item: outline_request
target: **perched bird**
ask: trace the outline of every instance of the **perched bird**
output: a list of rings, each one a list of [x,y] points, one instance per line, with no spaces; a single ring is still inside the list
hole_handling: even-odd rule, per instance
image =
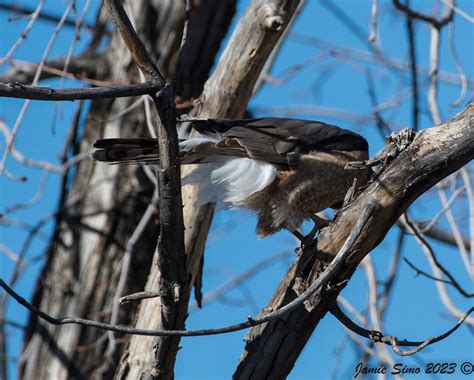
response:
[[[256,230],[259,237],[264,237],[286,228],[302,240],[303,236],[297,229],[305,219],[313,219],[319,228],[325,221],[316,216],[317,212],[340,205],[356,178],[356,189],[368,182],[371,173],[370,169],[344,170],[346,162],[368,160],[368,143],[363,137],[351,131],[317,121],[278,118],[238,119],[192,119],[192,128],[199,133],[198,137],[182,140],[179,144],[181,164],[198,164],[197,168],[182,180],[183,184],[198,183],[202,188],[197,204],[202,205],[213,201],[220,207],[238,206],[255,211],[259,217]],[[141,163],[155,165],[159,164],[159,148],[156,139],[139,138],[133,139],[98,139],[93,146],[98,149],[91,156],[96,160],[116,164]]]

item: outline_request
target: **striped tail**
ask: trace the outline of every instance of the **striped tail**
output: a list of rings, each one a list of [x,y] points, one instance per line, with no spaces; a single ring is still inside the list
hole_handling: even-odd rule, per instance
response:
[[[92,159],[99,161],[106,162],[110,164],[126,164],[137,163],[158,164],[159,160],[158,142],[154,139],[140,138],[113,138],[111,139],[102,139],[95,142],[93,146],[99,150],[92,153]]]

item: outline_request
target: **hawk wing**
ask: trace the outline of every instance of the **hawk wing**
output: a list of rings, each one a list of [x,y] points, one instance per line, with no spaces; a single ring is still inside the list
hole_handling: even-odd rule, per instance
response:
[[[221,137],[218,142],[214,144],[212,155],[221,153],[226,156],[231,155],[239,157],[246,157],[277,165],[287,165],[289,154],[306,154],[315,151],[352,151],[356,150],[367,151],[368,147],[367,141],[361,136],[351,131],[320,122],[295,119],[269,118],[261,118],[257,119],[244,119],[240,120],[220,119],[197,120],[193,122],[193,128],[204,135],[213,135],[217,134]]]

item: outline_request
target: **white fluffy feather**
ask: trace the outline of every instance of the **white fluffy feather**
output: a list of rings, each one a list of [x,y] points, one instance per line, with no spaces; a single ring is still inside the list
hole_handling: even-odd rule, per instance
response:
[[[232,158],[225,161],[200,165],[191,173],[184,178],[182,184],[199,184],[201,188],[200,194],[196,204],[201,205],[212,202],[217,203],[218,207],[227,207],[233,204],[239,204],[250,195],[263,189],[274,181],[276,174],[276,168],[270,164],[246,158]]]

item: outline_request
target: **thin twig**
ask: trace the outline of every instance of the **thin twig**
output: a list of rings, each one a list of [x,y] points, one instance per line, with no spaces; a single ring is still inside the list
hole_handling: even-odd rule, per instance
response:
[[[466,319],[474,310],[472,306],[457,323],[450,329],[444,333],[436,337],[430,337],[423,341],[409,341],[405,339],[399,339],[393,336],[386,336],[381,332],[368,330],[358,325],[349,318],[340,308],[336,303],[330,311],[345,327],[357,334],[371,340],[376,343],[383,343],[387,345],[391,345],[394,352],[401,356],[407,356],[415,354],[427,346],[443,340],[449,336],[461,326]],[[412,347],[414,346],[417,348],[407,351],[403,351],[398,347]]]
[[[397,72],[410,71],[410,64],[404,60],[397,59],[389,56],[384,56],[382,61],[369,52],[346,47],[342,45],[331,43],[315,37],[295,32],[291,32],[289,36],[293,40],[308,45],[317,47],[319,49],[323,52],[327,52],[330,54],[338,54],[350,57],[354,60],[360,61],[366,63],[390,68]],[[444,71],[439,71],[439,80],[447,84],[458,86],[461,82],[458,74]],[[419,75],[428,76],[430,72],[428,68],[418,66],[417,71]],[[467,83],[469,88],[474,88],[474,81],[468,79]]]
[[[416,50],[416,46],[414,28],[413,21],[412,17],[406,14],[406,25],[408,33],[409,51],[411,73],[412,99],[412,128],[418,131],[419,109],[419,93],[418,88],[417,67]]]
[[[0,10],[6,11],[10,11],[15,13],[25,15],[31,18],[33,17],[32,15],[37,12],[37,9],[27,8],[29,7],[21,6],[16,1],[13,5],[0,3]],[[57,23],[60,19],[60,17],[54,14],[45,11],[41,11],[37,17],[37,18],[46,21],[53,22]],[[71,19],[67,19],[64,23],[65,26],[69,26],[74,27],[76,26],[75,20]],[[89,30],[93,30],[93,25],[85,23],[84,26]]]
[[[466,248],[471,251],[471,265],[474,265],[474,255],[472,251],[474,246],[474,192],[471,183],[471,178],[466,168],[461,168],[460,171],[466,190],[469,209],[469,231],[470,239],[469,244],[464,244],[469,246]]]
[[[112,116],[106,118],[102,118],[97,116],[90,115],[91,119],[103,123],[115,121],[120,119],[138,107],[144,102],[147,97],[148,96],[144,95],[134,102],[128,106],[116,113]]]
[[[436,266],[449,280],[452,284],[454,288],[455,288],[465,297],[472,297],[472,295],[464,290],[451,273],[440,263],[435,254],[431,246],[420,232],[416,226],[412,223],[407,214],[405,214],[404,220],[408,226],[415,235],[417,239],[424,247],[431,257]]]
[[[447,6],[451,8],[451,9],[462,17],[465,18],[468,22],[473,23],[474,23],[474,17],[471,16],[467,13],[458,7],[455,6],[452,0],[443,0],[443,3]]]
[[[35,10],[32,12],[31,17],[29,22],[20,36],[4,57],[0,58],[0,65],[2,65],[12,57],[15,52],[21,44],[27,37],[34,24],[38,17],[44,5],[44,0],[41,0]]]
[[[401,3],[400,0],[392,0],[395,7],[399,10],[405,13],[410,17],[416,19],[424,21],[432,25],[434,28],[439,29],[446,24],[451,21],[453,17],[454,11],[452,7],[453,3],[453,0],[449,0],[445,1],[446,6],[443,13],[439,19],[422,13],[414,10],[407,5]]]
[[[437,288],[440,298],[442,302],[450,313],[457,318],[459,318],[464,314],[453,302],[447,291],[445,283],[440,281],[434,281]],[[422,249],[426,256],[431,267],[433,274],[436,278],[442,278],[443,273],[437,265],[432,256],[427,246],[421,243],[422,242],[417,238],[417,242],[421,245]],[[474,318],[466,318],[466,323],[474,326]],[[414,234],[413,230],[404,221],[404,228],[408,229],[410,233]],[[421,237],[423,235],[420,233]],[[399,220],[403,220],[402,218]]]
[[[467,272],[471,278],[474,278],[474,267],[471,263],[469,256],[463,241],[464,240],[457,224],[454,216],[450,208],[447,208],[445,215],[454,237]],[[447,203],[447,199],[445,191],[442,187],[438,185],[437,188],[439,197],[444,208],[446,208]]]
[[[152,138],[157,139],[156,125],[153,121],[152,113],[151,108],[151,104],[152,100],[150,96],[144,94],[141,98],[144,104],[145,116],[146,125],[149,133]],[[143,82],[147,81],[144,75],[140,70],[139,74],[142,81]],[[156,182],[156,180],[153,181]]]
[[[114,22],[119,30],[123,40],[132,54],[135,62],[144,74],[147,80],[147,81],[160,84],[163,88],[166,82],[163,76],[159,71],[150,54],[145,47],[132,25],[130,20],[127,15],[120,0],[106,0],[105,4]]]
[[[364,271],[366,275],[368,284],[368,296],[369,300],[368,304],[370,317],[375,330],[380,331],[384,330],[382,326],[382,322],[381,317],[379,310],[377,306],[378,301],[377,292],[377,279],[374,267],[370,255],[367,255],[364,259],[362,263]],[[387,347],[383,346],[378,348],[379,354],[383,357],[386,362],[390,363],[391,368],[395,363]]]
[[[371,18],[370,29],[370,34],[368,38],[368,42],[375,44],[377,43],[378,33],[378,0],[372,0]]]
[[[141,301],[141,300],[153,298],[163,296],[164,292],[159,290],[157,291],[143,291],[127,295],[120,298],[118,300],[121,305],[134,301]]]
[[[114,295],[111,315],[109,324],[114,325],[117,323],[119,312],[119,307],[122,302],[120,298],[123,293],[128,275],[132,254],[137,243],[140,238],[149,224],[152,217],[156,210],[156,203],[158,199],[157,191],[154,191],[153,197],[138,224],[127,242],[126,249],[123,255],[122,262],[122,266],[120,271],[120,275],[116,290]],[[105,354],[111,361],[116,348],[116,343],[114,333],[109,331],[107,335],[109,339],[109,344],[105,353]]]
[[[67,71],[64,68],[65,58],[48,61],[44,64],[40,80],[47,79],[51,77],[64,77],[98,87],[108,87],[114,85],[128,84],[123,81],[109,81],[97,79],[103,77],[105,69],[102,67],[104,64],[100,56],[84,56],[72,57]],[[29,83],[34,71],[38,68],[39,64],[23,60],[16,59],[8,61],[13,68],[1,74],[0,75],[0,82],[5,83],[12,82]],[[92,80],[91,76],[95,77]]]
[[[187,58],[187,42],[189,26],[190,17],[192,8],[192,0],[185,0],[185,21],[182,36],[176,68],[173,76],[172,83],[175,89],[178,88],[183,66],[183,64]]]
[[[20,259],[19,255],[11,249],[6,245],[2,243],[0,243],[0,252],[4,252],[2,253],[4,254],[15,263],[19,261]]]
[[[466,96],[467,92],[467,77],[463,67],[460,61],[456,52],[455,46],[454,29],[454,23],[452,20],[449,25],[449,41],[451,54],[453,58],[454,63],[459,74],[460,79],[461,83],[461,91],[459,96],[450,106],[451,108],[455,108],[459,106],[464,100]]]
[[[438,222],[441,217],[450,209],[452,205],[458,198],[459,194],[461,194],[465,190],[464,186],[462,186],[454,191],[449,200],[444,204],[442,209],[427,223],[422,227],[420,229],[421,233],[425,233],[433,228]]]
[[[426,272],[422,270],[417,267],[406,258],[404,256],[403,260],[416,272],[416,276],[418,275],[422,275],[426,277],[435,281],[439,281],[448,284],[453,285],[453,283],[451,281],[435,277]],[[471,297],[474,295],[471,293],[467,296]]]
[[[61,29],[67,17],[72,10],[75,2],[71,0],[63,15],[52,34],[44,51],[33,81],[31,85],[36,85],[39,80],[44,65],[54,44]],[[28,98],[24,103],[16,120],[12,130],[10,139],[7,141],[7,145],[2,157],[0,164],[0,175],[4,172],[10,152],[11,148],[13,145],[18,131],[21,123],[28,108],[30,103]]]
[[[64,65],[62,69],[62,73],[60,79],[59,88],[64,88],[64,83],[69,66],[73,57],[73,54],[77,46],[77,44],[80,39],[81,30],[83,26],[83,22],[91,3],[91,0],[86,0],[82,10],[81,15],[77,18],[75,7],[74,6],[73,11],[75,18],[75,34],[66,56]],[[57,111],[60,107],[60,103],[56,102],[54,111],[53,115],[57,116]],[[55,116],[53,119],[53,133],[55,129],[54,126],[56,118]]]
[[[435,125],[441,124],[442,120],[438,102],[437,100],[438,86],[438,72],[439,60],[440,38],[440,29],[434,26],[431,26],[430,43],[429,75],[428,101],[430,112]]]
[[[389,299],[392,292],[394,283],[399,271],[401,255],[405,238],[406,235],[402,229],[399,229],[399,236],[397,240],[397,244],[390,264],[389,271],[387,279],[384,283],[383,290],[380,295],[380,301],[379,306],[381,315],[384,316],[389,304]]]
[[[259,262],[243,273],[230,279],[226,282],[214,290],[204,295],[203,299],[200,306],[201,307],[212,302],[213,301],[220,298],[224,294],[248,280],[267,267],[274,263],[278,262],[282,260],[290,257],[295,254],[288,252],[284,252],[265,259]],[[191,310],[197,307],[197,303],[190,306]]]
[[[68,160],[63,162],[62,165],[55,165],[47,161],[43,161],[33,160],[27,157],[21,152],[16,149],[14,145],[11,148],[11,156],[23,165],[34,168],[38,168],[48,172],[54,173],[63,174],[71,167],[81,161],[89,157],[90,153],[88,151],[80,153],[72,157]],[[7,125],[0,120],[0,133],[4,135],[5,139],[8,141],[11,137],[11,133]],[[5,173],[9,173],[6,170]]]
[[[14,204],[5,210],[6,213],[11,213],[18,210],[32,207],[38,203],[43,197],[44,192],[46,185],[49,173],[49,171],[45,169],[42,174],[39,183],[37,192],[29,200]]]

